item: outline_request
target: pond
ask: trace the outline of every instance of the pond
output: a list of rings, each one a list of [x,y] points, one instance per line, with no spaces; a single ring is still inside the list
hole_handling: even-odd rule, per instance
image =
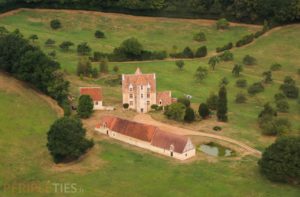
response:
[[[200,145],[198,149],[199,150],[211,156],[220,157],[225,157],[234,156],[235,154],[235,152],[234,151],[230,149],[213,142],[211,142],[209,143]]]

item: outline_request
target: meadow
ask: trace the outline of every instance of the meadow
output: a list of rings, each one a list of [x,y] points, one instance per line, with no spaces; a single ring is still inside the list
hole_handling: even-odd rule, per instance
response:
[[[180,163],[124,144],[101,138],[96,138],[96,146],[79,162],[64,166],[54,166],[46,147],[46,134],[51,123],[58,117],[49,105],[28,88],[19,87],[6,78],[9,88],[0,85],[0,153],[0,196],[68,196],[68,193],[54,192],[51,183],[75,183],[77,188],[82,188],[83,192],[74,192],[71,196],[298,196],[300,191],[298,187],[272,183],[261,176],[258,170],[256,158],[249,156],[236,159],[212,158],[199,153],[201,159],[188,163]],[[284,76],[291,75],[300,83],[296,71],[300,66],[300,60],[297,56],[300,52],[300,25],[291,25],[273,31],[260,38],[250,45],[233,51],[235,58],[234,62],[222,63],[218,65],[215,71],[210,70],[207,79],[197,83],[193,76],[198,66],[207,66],[208,58],[193,60],[186,60],[184,69],[180,72],[172,60],[145,62],[109,63],[110,68],[117,65],[120,69],[119,73],[133,73],[137,66],[144,72],[156,72],[157,78],[158,90],[172,90],[174,96],[178,97],[188,94],[193,96],[192,100],[195,110],[200,102],[204,102],[211,92],[217,92],[220,80],[224,77],[228,77],[229,122],[226,130],[220,134],[240,140],[261,150],[274,141],[274,138],[262,137],[256,122],[258,114],[265,102],[273,102],[273,95],[277,93]],[[98,84],[103,86],[105,103],[119,105],[121,101],[120,85],[112,87],[105,84],[102,78],[97,80],[87,79],[81,80],[74,75],[78,58],[74,48],[66,53],[59,50],[58,45],[63,41],[68,40],[75,43],[88,42],[94,51],[110,52],[125,39],[134,36],[138,38],[146,49],[171,51],[189,46],[194,48],[206,44],[211,54],[216,47],[238,40],[242,36],[261,28],[241,25],[232,27],[227,31],[217,31],[212,23],[204,24],[197,20],[163,19],[149,18],[110,14],[88,14],[83,12],[35,11],[26,10],[10,16],[0,17],[0,26],[4,26],[11,30],[18,28],[27,37],[32,34],[37,34],[40,39],[34,42],[46,52],[56,49],[57,59],[69,74],[67,78],[71,80],[71,93],[76,94],[81,83]],[[231,75],[233,64],[240,63],[247,53],[258,59],[258,65],[246,67],[240,78],[247,78],[248,84],[262,80],[261,73],[266,70],[274,63],[282,63],[282,70],[273,73],[274,83],[266,86],[266,91],[255,96],[249,96],[246,104],[235,104],[234,99],[237,93],[246,91],[235,86],[236,78]],[[289,100],[291,111],[287,114],[279,114],[290,119],[293,125],[293,133],[300,130],[299,105],[296,100]],[[44,188],[39,192],[6,192],[5,186],[15,184],[30,184],[36,183]],[[49,21],[55,17],[63,21],[63,29],[56,31],[50,30]],[[208,40],[204,43],[199,43],[192,40],[193,34],[201,31],[205,32]],[[102,30],[107,35],[107,39],[95,39],[93,34],[96,29]],[[49,37],[57,42],[54,48],[45,48],[44,43]],[[197,124],[205,124],[205,120],[191,125],[179,125],[187,127],[197,127]],[[162,118],[156,114],[153,114],[154,118]]]

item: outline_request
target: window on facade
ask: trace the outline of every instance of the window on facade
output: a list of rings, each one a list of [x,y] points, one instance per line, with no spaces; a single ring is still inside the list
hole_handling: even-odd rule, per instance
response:
[[[150,105],[150,101],[147,101],[147,105]]]
[[[150,94],[148,92],[147,97],[148,98],[150,98]]]
[[[130,94],[130,98],[132,99],[133,98],[133,94]]]
[[[133,101],[130,101],[130,106],[133,106]]]
[[[150,87],[148,87],[147,90],[147,92],[150,92]]]
[[[96,100],[95,105],[98,105],[98,101],[97,102]]]
[[[133,90],[133,88],[131,88],[128,90],[132,92]]]
[[[141,86],[141,90],[143,90],[143,86]]]
[[[162,105],[162,101],[160,100],[159,104]]]
[[[143,94],[141,94],[141,98],[143,98]]]

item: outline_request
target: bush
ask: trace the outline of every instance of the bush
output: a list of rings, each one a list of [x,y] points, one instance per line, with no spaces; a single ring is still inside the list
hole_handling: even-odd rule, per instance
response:
[[[256,65],[257,63],[257,62],[256,58],[253,57],[249,55],[246,55],[243,59],[243,63],[246,65]]]
[[[225,86],[229,84],[229,80],[225,77],[223,77],[220,81],[219,86]]]
[[[221,131],[222,129],[222,127],[218,126],[214,126],[213,129],[215,131]]]
[[[199,57],[198,58],[207,56],[207,47],[205,46],[201,46],[203,47],[199,47],[196,52],[195,55],[195,57]]]
[[[258,38],[264,34],[266,32],[263,30],[259,30],[261,31],[257,31],[254,35],[255,38]]]
[[[227,29],[228,29],[230,24],[229,25],[229,21],[227,19],[223,18],[222,18],[218,20],[216,24],[217,29],[224,29],[222,30]]]
[[[85,139],[86,130],[84,129],[82,124],[80,120],[74,118],[64,117],[55,121],[52,125],[50,129],[47,134],[47,141],[48,139],[47,146],[49,151],[53,158],[55,163],[66,162],[72,161],[79,158],[82,155],[90,148],[94,145],[93,141]]]
[[[200,81],[206,78],[208,74],[208,71],[206,67],[199,66],[196,71],[195,76],[196,80]]]
[[[206,37],[204,33],[202,32],[195,34],[193,38],[195,41],[201,42],[206,41]]]
[[[288,104],[287,100],[283,99],[276,101],[276,106],[278,111],[281,112],[288,112],[289,110],[289,102]]]
[[[281,64],[275,63],[276,64],[272,64],[270,67],[270,70],[273,71],[277,71],[281,69],[282,67],[282,65]]]
[[[184,61],[182,60],[177,60],[175,63],[177,67],[181,70],[183,69],[184,65]]]
[[[250,43],[254,40],[254,35],[252,34],[244,36],[241,40],[240,40],[236,42],[236,47],[240,47],[246,45]]]
[[[194,56],[194,54],[192,50],[188,47],[187,47],[183,50],[182,54],[183,58],[193,58]]]
[[[256,94],[264,91],[264,87],[261,82],[255,82],[257,83],[253,83],[250,87],[249,85],[248,92],[250,95],[254,95]]]
[[[284,83],[280,86],[280,90],[282,90],[282,91],[287,98],[295,99],[298,98],[299,93],[299,89],[296,85],[296,82],[292,77],[288,76],[286,78],[285,76]]]
[[[102,31],[98,30],[96,32],[95,30],[94,36],[97,38],[105,38],[105,35]]]
[[[52,39],[48,39],[45,41],[45,45],[48,47],[50,47],[54,45],[55,43],[56,42]]]
[[[116,64],[113,68],[113,70],[116,74],[117,73],[119,72],[119,68]]]
[[[183,121],[185,116],[186,108],[187,107],[183,104],[178,102],[179,103],[174,103],[170,105],[166,108],[165,113],[164,111],[165,117],[166,115],[168,119],[172,119],[178,121]]]
[[[109,59],[105,58],[100,62],[99,67],[100,74],[101,73],[108,73],[109,71],[109,67],[108,60]]]
[[[195,114],[194,110],[190,107],[187,107],[186,109],[184,118],[185,122],[191,123],[192,122],[195,120]]]
[[[191,104],[189,99],[185,97],[181,97],[177,99],[177,102],[184,104],[186,107],[190,107],[190,103]]]
[[[94,78],[98,78],[99,74],[98,69],[97,68],[93,68],[91,72],[92,77]]]
[[[247,80],[245,79],[238,79],[236,82],[236,86],[240,88],[244,88],[247,87]]]
[[[274,98],[276,102],[282,100],[282,99],[286,99],[286,96],[282,93],[278,93],[274,95]]]
[[[284,137],[277,139],[275,143],[268,147],[264,152],[261,159],[259,160],[258,164],[260,168],[260,172],[268,178],[269,180],[277,182],[291,183],[296,184],[300,182],[300,165],[299,167],[300,159],[300,136],[293,137],[295,136],[290,136],[288,137]]]
[[[97,62],[105,58],[107,58],[111,55],[109,54],[96,51],[93,53],[93,57],[91,57],[91,60],[95,62]]]
[[[152,106],[151,104],[151,109],[157,111],[158,111],[159,107],[157,104],[153,104]]]
[[[218,100],[218,96],[216,94],[212,93],[213,94],[209,94],[211,95],[207,98],[206,103],[208,105],[209,109],[214,110],[218,109],[217,108]]]
[[[220,56],[219,54],[220,60],[225,61],[231,61],[235,58],[234,57],[233,53],[227,50],[222,54]]]
[[[77,53],[80,55],[88,55],[91,51],[91,49],[86,42],[84,42],[80,44],[77,46]]]
[[[51,20],[50,23],[50,27],[55,30],[56,30],[62,27],[61,22],[57,19],[53,19],[55,20]]]
[[[290,131],[291,127],[291,124],[288,119],[278,118],[268,119],[262,118],[260,124],[260,128],[262,129],[262,133],[265,135],[272,136],[281,135]]]
[[[216,50],[217,53],[232,49],[233,47],[233,43],[231,42],[227,44],[222,47],[217,47]]]
[[[248,100],[247,99],[246,95],[242,93],[238,93],[236,96],[235,101],[237,103],[244,103]]]
[[[79,99],[79,103],[77,108],[77,112],[80,118],[89,118],[91,115],[93,111],[93,102],[92,98],[88,95],[81,95]]]
[[[208,105],[205,103],[201,103],[199,106],[198,112],[201,118],[202,117],[204,119],[208,118],[210,114],[210,110]]]
[[[56,51],[54,49],[52,52],[51,50],[48,54],[49,56],[55,59],[56,57]]]
[[[128,103],[124,103],[123,106],[124,109],[128,109],[129,108],[129,104]]]
[[[70,47],[74,45],[72,42],[68,41],[65,41],[63,42],[58,46],[63,50],[66,51],[68,51]]]
[[[77,76],[83,75],[81,76],[89,77],[92,73],[92,66],[90,61],[86,58],[81,58],[83,59],[80,59],[77,65]]]

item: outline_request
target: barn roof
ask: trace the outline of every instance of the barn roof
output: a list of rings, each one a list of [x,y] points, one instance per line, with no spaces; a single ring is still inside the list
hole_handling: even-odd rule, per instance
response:
[[[89,95],[93,100],[94,101],[102,101],[103,97],[102,96],[102,89],[99,87],[81,87],[80,90],[80,95]]]

